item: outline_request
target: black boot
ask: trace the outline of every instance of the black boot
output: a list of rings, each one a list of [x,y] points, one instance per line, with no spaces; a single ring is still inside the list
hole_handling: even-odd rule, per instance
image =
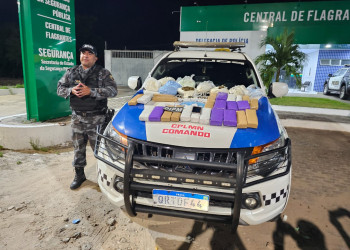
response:
[[[74,190],[75,189],[79,188],[81,185],[86,179],[86,177],[84,173],[84,168],[82,167],[75,167],[75,173],[76,173],[73,181],[70,186],[70,189]]]

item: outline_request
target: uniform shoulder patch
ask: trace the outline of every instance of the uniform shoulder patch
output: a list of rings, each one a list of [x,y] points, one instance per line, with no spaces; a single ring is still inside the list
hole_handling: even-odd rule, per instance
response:
[[[114,81],[114,79],[111,73],[109,76],[112,81]]]

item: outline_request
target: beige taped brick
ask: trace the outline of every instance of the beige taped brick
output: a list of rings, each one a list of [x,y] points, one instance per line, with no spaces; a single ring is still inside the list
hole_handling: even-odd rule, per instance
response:
[[[175,102],[179,99],[176,96],[164,94],[154,94],[152,100],[152,101],[159,102]]]
[[[164,122],[169,122],[172,114],[172,112],[168,111],[164,111],[161,117],[161,121]]]
[[[250,103],[250,107],[251,109],[258,110],[258,105],[259,107],[258,101],[260,100],[256,99],[251,99]]]
[[[237,128],[247,128],[247,120],[246,115],[244,110],[239,110],[241,111],[236,111],[237,119]]]
[[[213,98],[216,99],[217,93],[218,92],[214,93],[211,92],[209,96],[209,98]]]
[[[252,128],[257,128],[258,126],[258,120],[256,112],[256,110],[248,109],[246,111],[247,123],[247,127]]]
[[[132,106],[137,105],[137,99],[138,99],[143,96],[143,94],[139,94],[135,96],[128,102],[128,105]]]
[[[172,122],[179,122],[180,120],[181,112],[172,112],[171,118],[170,118]]]
[[[242,100],[245,100],[249,102],[250,101],[250,97],[247,95],[243,95]]]
[[[213,108],[215,101],[216,100],[210,100],[208,99],[205,105],[205,108]]]

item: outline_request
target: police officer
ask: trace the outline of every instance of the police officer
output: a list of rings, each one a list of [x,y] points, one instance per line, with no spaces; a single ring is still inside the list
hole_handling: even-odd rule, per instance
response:
[[[117,86],[110,72],[99,65],[95,64],[97,60],[97,52],[95,47],[89,44],[84,44],[80,49],[80,60],[81,64],[69,69],[58,82],[57,91],[58,95],[65,98],[70,98],[70,106],[72,110],[71,124],[72,130],[72,137],[74,149],[74,159],[72,164],[75,169],[75,176],[73,181],[70,186],[70,189],[77,189],[86,179],[84,171],[86,164],[86,147],[88,140],[92,149],[94,149],[96,138],[96,129],[97,125],[103,125],[107,108],[107,98],[117,96]]]

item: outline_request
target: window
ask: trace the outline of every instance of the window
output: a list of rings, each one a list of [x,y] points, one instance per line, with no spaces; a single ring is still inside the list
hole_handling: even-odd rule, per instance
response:
[[[350,65],[350,59],[342,59],[341,65]]]
[[[329,66],[339,66],[350,65],[350,59],[320,59],[320,65],[324,66],[328,65]]]
[[[330,65],[330,59],[321,59],[320,61],[320,65]]]
[[[341,60],[339,59],[331,59],[331,65],[334,66],[340,66],[341,64],[340,65]]]

